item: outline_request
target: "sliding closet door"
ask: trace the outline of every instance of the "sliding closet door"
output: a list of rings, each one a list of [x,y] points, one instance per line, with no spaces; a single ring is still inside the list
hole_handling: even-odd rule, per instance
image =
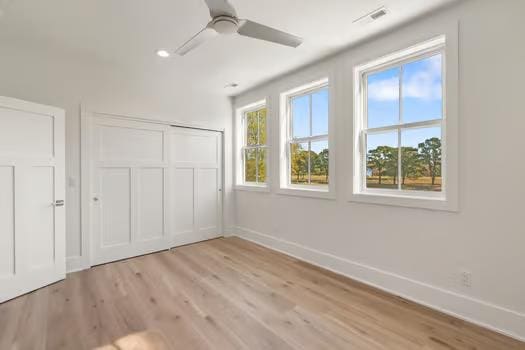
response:
[[[149,123],[103,117],[94,117],[92,121],[92,187],[91,203],[92,209],[92,251],[93,265],[135,256],[169,248],[170,244],[166,221],[167,212],[168,142],[168,126]]]
[[[171,213],[170,228],[174,239],[173,246],[186,244],[222,236],[221,218],[222,212],[222,136],[220,132],[191,129],[176,127],[172,127],[170,134],[170,201]]]

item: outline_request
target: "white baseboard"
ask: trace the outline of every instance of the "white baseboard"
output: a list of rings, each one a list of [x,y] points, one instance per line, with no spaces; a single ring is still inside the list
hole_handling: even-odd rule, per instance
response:
[[[265,234],[241,227],[237,227],[235,231],[237,236],[316,265],[358,281],[453,316],[520,340],[525,342],[525,315],[515,311],[461,294],[421,282],[393,273],[355,262]]]
[[[89,265],[82,256],[75,256],[71,257],[67,257],[66,260],[66,273],[70,273],[79,271],[87,269],[90,267]]]

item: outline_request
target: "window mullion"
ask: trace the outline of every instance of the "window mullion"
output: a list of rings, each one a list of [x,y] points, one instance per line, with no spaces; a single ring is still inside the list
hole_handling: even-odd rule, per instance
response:
[[[257,111],[257,145],[260,145],[260,111],[261,110]]]
[[[399,104],[399,124],[402,125],[403,123],[403,97],[402,99],[403,93],[403,83],[404,65],[401,65],[400,68],[399,85],[398,83],[399,90],[399,94],[398,98]],[[397,168],[398,166],[397,172],[398,176],[398,190],[402,189],[401,185],[402,171],[402,158],[401,160],[402,155],[401,132],[401,127],[399,127],[398,132],[398,161]]]
[[[308,144],[308,184],[311,184],[311,141],[309,141]]]
[[[398,128],[398,163],[397,165],[398,189],[401,190],[402,166],[402,158],[401,160],[402,154],[401,135],[401,128]]]
[[[259,183],[259,148],[256,147],[255,150],[256,158],[255,156],[256,164],[255,162],[256,174],[256,183]]]

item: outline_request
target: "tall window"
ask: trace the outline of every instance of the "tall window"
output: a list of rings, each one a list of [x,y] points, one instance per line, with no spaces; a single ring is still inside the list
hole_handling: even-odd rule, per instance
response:
[[[379,62],[357,71],[360,95],[359,108],[357,117],[359,144],[358,150],[360,191],[373,194],[405,195],[425,197],[444,197],[444,183],[443,170],[445,165],[444,142],[445,119],[444,88],[444,38],[435,42],[431,45],[427,44],[390,58],[384,58]]]
[[[329,137],[328,133],[329,119],[329,95],[328,82],[327,79],[296,91],[286,94],[286,104],[287,108],[286,115],[287,133],[286,137],[287,171],[287,186],[293,188],[303,188],[327,190],[329,182]]]
[[[266,183],[267,173],[267,157],[268,153],[267,140],[267,110],[265,105],[259,105],[242,112],[242,120],[241,122],[243,134],[243,144],[241,149],[242,165],[242,176],[244,184],[263,185]]]

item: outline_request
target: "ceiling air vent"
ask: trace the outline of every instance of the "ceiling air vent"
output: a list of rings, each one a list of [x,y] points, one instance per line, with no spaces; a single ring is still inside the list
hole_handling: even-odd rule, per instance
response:
[[[386,15],[387,11],[385,7],[380,7],[380,8],[373,10],[373,11],[362,16],[353,21],[353,23],[366,24],[370,23]]]

